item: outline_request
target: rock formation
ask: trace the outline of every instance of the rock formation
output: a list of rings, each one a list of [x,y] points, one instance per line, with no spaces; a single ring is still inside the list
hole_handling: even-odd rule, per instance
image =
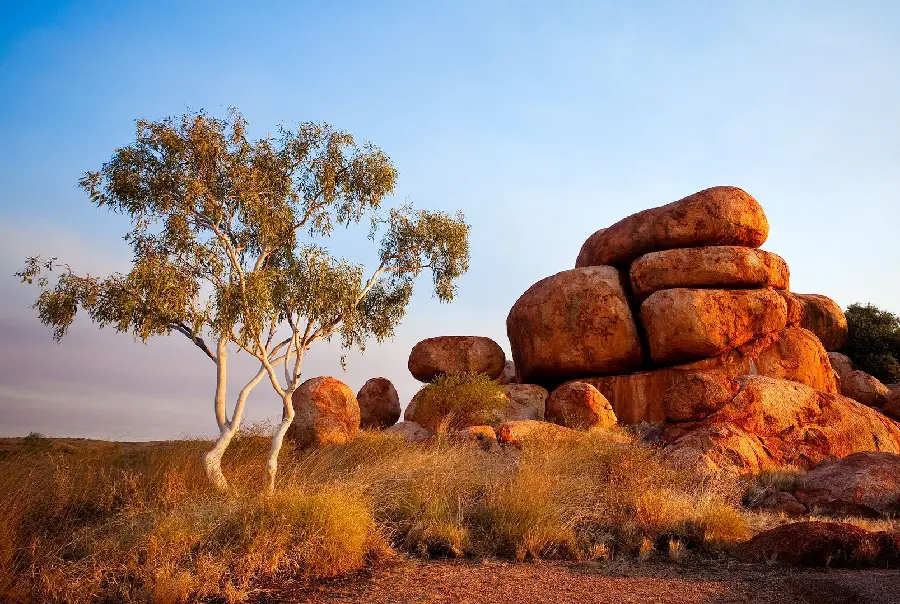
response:
[[[360,422],[360,409],[353,391],[346,384],[332,377],[323,376],[310,379],[300,385],[293,395],[293,403],[296,415],[285,436],[299,446],[338,444],[342,444],[353,438],[359,430]]]
[[[401,411],[398,394],[394,386],[387,378],[377,377],[369,380],[365,383],[356,396],[360,411],[360,428],[386,428],[395,424],[400,417]]]
[[[614,411],[605,397],[595,388],[588,384],[580,382],[570,382],[562,385],[553,391],[547,401],[547,420],[572,429],[588,429],[594,427],[607,427],[616,425],[617,421]]]
[[[793,494],[810,509],[829,514],[876,517],[893,517],[900,512],[900,455],[881,452],[859,452],[837,460],[824,462],[797,480]]]
[[[423,382],[430,382],[442,374],[468,372],[483,373],[494,379],[502,374],[506,361],[505,354],[500,346],[490,338],[474,336],[440,336],[426,339],[415,345],[410,354],[408,362],[408,369],[415,378]]]

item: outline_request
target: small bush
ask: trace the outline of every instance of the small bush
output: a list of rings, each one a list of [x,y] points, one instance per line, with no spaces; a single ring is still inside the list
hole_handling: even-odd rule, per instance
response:
[[[500,412],[508,403],[508,394],[505,387],[481,373],[450,373],[439,376],[435,381],[424,386],[415,396],[415,417],[421,424],[433,430],[442,423],[453,429],[475,425],[496,424],[500,418]]]
[[[848,339],[843,351],[854,363],[858,368],[874,376],[886,384],[900,382],[900,317],[890,312],[882,310],[871,304],[852,304],[846,310],[845,314],[848,325]]]

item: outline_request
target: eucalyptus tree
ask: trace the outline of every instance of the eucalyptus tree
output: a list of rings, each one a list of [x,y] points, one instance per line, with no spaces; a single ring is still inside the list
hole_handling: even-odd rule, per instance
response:
[[[102,277],[80,275],[54,258],[30,257],[16,276],[41,288],[33,308],[59,341],[82,309],[93,322],[142,339],[171,334],[185,336],[210,361],[215,373],[214,412],[220,435],[203,460],[208,477],[218,489],[229,489],[220,460],[241,424],[247,398],[253,388],[266,378],[282,400],[282,421],[274,432],[266,468],[266,488],[274,488],[279,452],[294,415],[292,396],[300,383],[304,355],[314,343],[339,338],[344,349],[364,349],[366,341],[390,338],[406,311],[417,275],[429,269],[434,293],[442,302],[454,299],[456,279],[468,269],[468,227],[462,215],[400,207],[385,212],[378,209],[395,188],[397,173],[388,156],[372,144],[357,144],[351,135],[324,124],[304,123],[294,130],[279,127],[277,135],[250,141],[245,119],[234,109],[222,120],[201,111],[153,122],[138,121],[135,141],[118,149],[99,171],[86,172],[79,182],[95,205],[130,217],[131,228],[124,237],[134,252],[130,271]],[[367,266],[336,258],[323,246],[335,228],[362,224],[367,227],[370,241],[380,240],[376,259]],[[229,348],[259,360],[258,372],[239,391],[229,414],[226,382]]]

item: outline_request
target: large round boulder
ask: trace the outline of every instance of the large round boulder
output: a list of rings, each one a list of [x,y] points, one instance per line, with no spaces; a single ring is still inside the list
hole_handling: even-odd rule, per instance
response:
[[[631,264],[630,277],[633,295],[640,301],[657,291],[665,289],[707,287],[723,289],[752,288],[771,288],[784,290],[789,287],[789,269],[787,263],[778,255],[759,249],[735,246],[707,247],[673,249],[650,253],[640,257]]]
[[[360,428],[386,428],[395,424],[400,417],[401,411],[398,394],[391,381],[383,377],[376,377],[367,381],[357,394],[357,399],[360,410]]]
[[[799,382],[819,390],[832,393],[838,393],[835,379],[822,344],[813,334],[799,327],[789,327],[781,332],[762,337],[720,355],[672,367],[616,376],[585,377],[577,379],[595,386],[611,403],[620,423],[657,422],[670,418],[663,405],[666,393],[673,387],[699,373],[713,373],[729,378],[750,374],[755,374]],[[710,399],[694,403],[700,410],[718,404]],[[683,412],[675,411],[677,417]]]
[[[859,452],[837,460],[824,462],[796,480],[794,495],[810,509],[834,515],[849,516],[890,517],[900,513],[900,454],[881,452]]]
[[[669,204],[639,212],[591,235],[582,246],[575,267],[610,265],[625,266],[636,258],[650,252],[678,248],[731,245],[757,248],[767,239],[769,224],[760,204],[750,195],[737,187],[720,186],[704,190]]]
[[[423,382],[430,382],[442,374],[470,372],[485,374],[492,378],[498,378],[503,372],[506,361],[505,355],[501,347],[490,338],[477,336],[440,336],[422,340],[413,347],[408,360],[408,369],[415,378]]]
[[[641,348],[637,329],[617,270],[606,265],[564,271],[540,281],[530,287],[514,304],[507,318],[507,331],[518,376],[523,383],[552,383],[575,377],[623,373],[636,369],[642,362]]]
[[[617,421],[615,414],[609,402],[598,390],[589,384],[580,382],[571,382],[562,385],[555,389],[547,400],[547,408],[546,415],[548,420],[557,424],[574,429],[588,429],[594,427],[607,427],[616,425]]]
[[[302,383],[293,394],[293,404],[295,411],[295,417],[285,436],[300,447],[312,445],[344,444],[355,436],[360,427],[360,409],[356,398],[350,387],[333,377],[324,376],[310,379]]]
[[[845,375],[841,381],[841,393],[846,396],[870,407],[879,408],[883,407],[887,400],[891,392],[881,381],[865,372],[860,370],[854,370]]]
[[[784,330],[787,320],[786,302],[772,289],[742,290],[696,289],[678,288],[656,291],[641,304],[640,314],[646,335],[650,355],[657,364],[672,364],[715,356],[767,334]]]
[[[816,335],[822,342],[826,350],[830,352],[840,350],[846,342],[848,335],[848,327],[845,315],[838,304],[826,296],[814,294],[801,294],[781,292],[787,303],[788,309],[788,323],[798,325],[807,329]]]

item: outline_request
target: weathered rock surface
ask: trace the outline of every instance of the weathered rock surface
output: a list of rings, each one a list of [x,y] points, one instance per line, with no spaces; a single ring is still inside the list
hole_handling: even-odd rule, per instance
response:
[[[529,440],[549,440],[567,438],[578,432],[553,423],[534,420],[523,420],[517,421],[505,422],[499,425],[496,432],[500,443],[520,447]]]
[[[497,379],[498,383],[505,385],[518,383],[515,366],[513,361],[508,359],[505,364],[503,371]]]
[[[886,416],[896,421],[900,421],[900,390],[891,390],[881,410]]]
[[[440,336],[422,340],[414,346],[409,356],[408,365],[409,370],[416,379],[423,382],[430,382],[442,374],[447,373],[473,372],[486,374],[493,379],[499,377],[503,371],[506,362],[505,354],[500,346],[489,338],[477,336]]]
[[[767,239],[769,225],[761,206],[751,195],[736,187],[720,186],[704,190],[669,204],[639,212],[591,235],[582,246],[575,267],[610,265],[624,265],[647,253],[676,248],[730,245],[757,248]]]
[[[546,404],[549,393],[543,387],[531,384],[507,384],[507,390],[509,402],[501,413],[502,419],[508,421],[533,419],[538,420],[544,420]]]
[[[736,548],[735,553],[741,561],[761,563],[779,562],[792,565],[822,568],[827,567],[865,566],[876,562],[882,554],[883,548],[879,533],[871,533],[852,524],[835,522],[805,521],[782,525],[762,532]]]
[[[820,390],[836,393],[837,387],[825,351],[817,337],[800,327],[789,327],[780,333],[768,335],[718,356],[668,368],[617,376],[579,378],[579,380],[593,385],[611,402],[620,423],[630,424],[642,421],[654,422],[666,420],[666,413],[662,403],[667,390],[685,378],[685,374],[702,373],[715,373],[731,378],[752,373],[799,382]]]
[[[848,328],[846,318],[839,305],[826,296],[814,294],[801,294],[782,292],[788,307],[788,323],[792,325],[796,324],[813,332],[822,342],[826,350],[830,352],[840,350],[846,342],[848,334]]]
[[[412,421],[402,421],[384,430],[384,434],[392,435],[401,438],[410,442],[425,442],[433,436],[432,432]]]
[[[756,507],[778,514],[783,514],[788,517],[796,517],[805,515],[807,511],[806,507],[791,493],[783,492],[778,491],[767,495]]]
[[[607,400],[595,387],[583,382],[570,382],[560,386],[553,391],[547,401],[547,419],[557,424],[574,429],[588,429],[592,427],[607,427],[616,425],[617,420],[611,405]]]
[[[845,375],[841,381],[841,393],[845,396],[855,400],[870,407],[881,408],[886,403],[891,392],[887,387],[876,378],[860,370],[854,370]]]
[[[338,444],[346,443],[357,434],[360,424],[360,409],[353,391],[344,383],[332,377],[324,376],[310,379],[302,383],[293,394],[295,417],[285,436],[299,446]]]
[[[557,382],[586,375],[603,375],[623,373],[636,369],[643,362],[637,329],[617,270],[606,265],[564,271],[535,283],[516,301],[507,318],[507,331],[519,380],[525,383]]]
[[[794,491],[795,496],[809,508],[820,513],[848,516],[892,516],[900,512],[900,454],[877,452],[859,452],[835,461],[826,461],[798,479]]]
[[[386,428],[396,424],[400,417],[401,411],[398,394],[393,384],[387,378],[377,377],[369,380],[365,383],[356,396],[360,411],[360,428]]]
[[[730,246],[673,249],[650,253],[638,258],[630,265],[630,276],[633,294],[639,302],[658,290],[677,288],[711,288],[724,289],[761,288],[788,289],[790,272],[787,264],[779,255],[753,248]]]
[[[757,473],[766,470],[790,465],[809,468],[828,458],[842,458],[861,451],[881,451],[900,454],[900,425],[874,410],[845,397],[816,390],[799,383],[760,376],[743,376],[735,379],[741,389],[732,400],[701,421],[665,425],[663,438],[669,443],[663,451],[676,463],[711,471],[727,470],[742,473]]]
[[[646,333],[650,355],[657,364],[671,364],[715,356],[770,333],[784,330],[787,320],[786,303],[773,289],[740,290],[669,289],[655,292],[641,304],[640,317]]]
[[[672,382],[663,394],[662,407],[666,420],[671,422],[694,421],[701,419],[720,409],[734,398],[740,390],[739,384],[727,376],[711,373],[678,372],[674,374]]]
[[[837,352],[828,352],[828,356],[832,367],[837,375],[838,379],[843,382],[846,376],[854,370],[852,362],[847,356]]]

